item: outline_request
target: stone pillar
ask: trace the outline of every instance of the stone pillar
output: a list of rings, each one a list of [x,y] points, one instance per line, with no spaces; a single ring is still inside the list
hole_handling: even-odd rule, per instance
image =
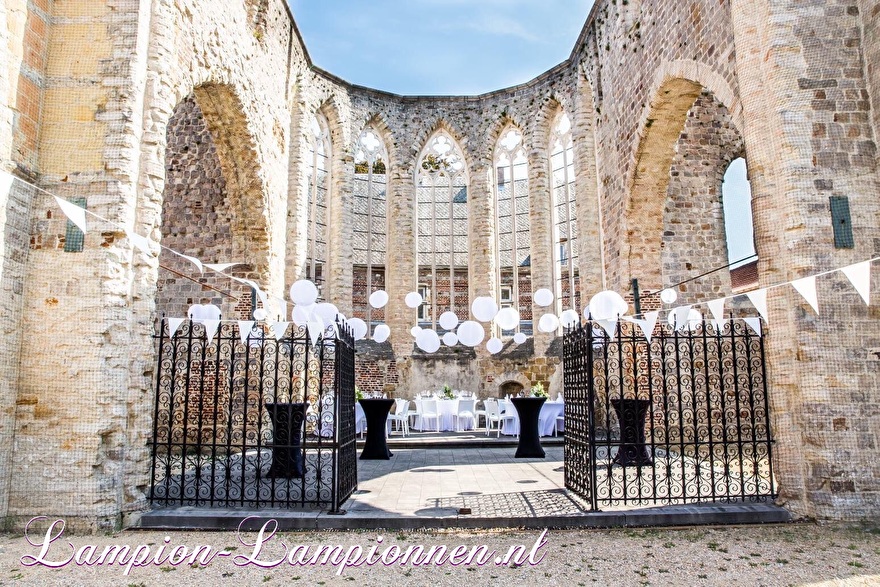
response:
[[[528,177],[530,208],[531,261],[532,285],[533,292],[543,288],[556,292],[554,285],[552,205],[549,140],[553,112],[541,111],[528,154]],[[555,335],[538,332],[538,322],[543,313],[552,312],[555,305],[545,308],[540,307],[533,303],[533,332],[535,355],[542,358],[545,354]]]
[[[880,0],[859,0],[858,7],[861,20],[861,38],[862,58],[866,75],[868,93],[871,105],[871,114],[874,142],[880,141]],[[880,148],[876,154],[880,159]]]
[[[413,341],[410,331],[416,322],[416,310],[406,307],[404,300],[406,294],[416,290],[417,285],[416,268],[416,239],[415,208],[416,190],[412,165],[391,161],[389,166],[386,204],[387,212],[386,290],[389,296],[389,301],[385,309],[386,323],[391,331],[390,339],[396,357],[403,358],[412,355]]]
[[[347,316],[352,315],[353,259],[353,240],[352,199],[354,164],[350,149],[334,141],[333,152],[330,200],[327,212],[328,217],[327,232],[327,284],[328,290],[324,297],[337,306],[340,312]]]
[[[468,185],[469,259],[468,271],[469,309],[476,297],[487,296],[499,302],[496,279],[495,228],[495,200],[492,185],[492,159],[480,152],[469,170]],[[492,323],[483,323],[486,331],[486,340],[493,335]],[[478,355],[485,351],[485,343],[476,348]]]
[[[761,285],[772,285],[877,256],[880,241],[876,146],[871,138],[868,101],[848,98],[863,95],[866,85],[858,40],[858,11],[822,4],[808,9],[793,1],[733,0],[732,7],[738,78],[746,125],[744,137],[753,193],[753,209]],[[820,317],[789,287],[770,290],[767,344],[768,377],[775,438],[774,472],[780,485],[781,499],[796,514],[821,518],[874,519],[880,509],[880,468],[873,449],[879,432],[877,419],[864,409],[880,402],[880,380],[876,377],[877,363],[867,350],[880,344],[880,324],[840,274],[818,278]],[[855,248],[834,248],[828,196],[848,196]]]

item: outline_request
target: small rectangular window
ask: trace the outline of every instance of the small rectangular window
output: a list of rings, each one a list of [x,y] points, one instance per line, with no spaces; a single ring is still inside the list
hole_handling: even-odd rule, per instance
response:
[[[847,196],[830,196],[830,204],[835,248],[854,248],[854,239],[852,229],[850,210]]]
[[[84,248],[84,233],[72,222],[68,220],[66,225],[66,229],[64,247],[64,252],[83,252]],[[86,198],[70,198],[69,202],[84,209],[86,208]]]

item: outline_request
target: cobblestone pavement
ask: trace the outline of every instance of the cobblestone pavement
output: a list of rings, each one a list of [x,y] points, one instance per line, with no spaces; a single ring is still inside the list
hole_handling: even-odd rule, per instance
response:
[[[149,546],[151,560],[168,535],[168,550],[181,544],[191,550],[199,544],[230,552],[229,557],[218,557],[206,565],[171,564],[167,561],[133,569],[127,577],[121,565],[78,566],[73,562],[59,569],[23,565],[22,557],[39,555],[40,548],[30,546],[20,534],[0,535],[0,585],[121,585],[130,587],[201,584],[210,585],[464,585],[511,585],[516,584],[580,586],[590,585],[761,586],[797,586],[880,585],[880,531],[841,526],[798,523],[789,525],[682,529],[548,531],[545,545],[535,551],[536,565],[451,565],[420,567],[400,565],[346,568],[340,577],[332,566],[294,566],[285,560],[276,567],[237,566],[235,558],[253,554],[253,544],[257,533],[161,532],[127,531],[112,535],[58,537],[44,558],[55,561],[69,557],[73,551],[94,544],[97,557],[108,545]],[[514,545],[523,545],[528,554],[542,533],[535,531],[434,531],[430,532],[395,532],[382,535],[381,547],[397,546],[403,551],[414,545],[435,545],[476,547],[482,545],[503,556]],[[342,545],[344,549],[360,545],[366,552],[378,542],[377,532],[309,532],[272,535],[258,558],[266,563],[284,557],[281,541],[293,552],[295,545]],[[30,539],[40,543],[46,529],[45,524]]]

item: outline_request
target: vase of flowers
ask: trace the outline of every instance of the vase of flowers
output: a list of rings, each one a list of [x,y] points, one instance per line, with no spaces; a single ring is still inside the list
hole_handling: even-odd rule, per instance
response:
[[[543,384],[539,382],[531,387],[531,397],[540,398],[547,398],[548,395],[544,388]]]
[[[356,401],[360,401],[360,400],[364,399],[364,395],[362,391],[358,388],[360,387],[355,386],[355,397]]]
[[[454,399],[454,396],[451,388],[449,384],[445,384],[442,389],[443,393],[443,397],[446,399]]]

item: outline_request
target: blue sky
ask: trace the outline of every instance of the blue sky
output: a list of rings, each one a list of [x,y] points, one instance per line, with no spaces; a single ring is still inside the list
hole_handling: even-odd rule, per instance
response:
[[[568,58],[586,20],[593,2],[589,0],[376,0],[369,2],[350,0],[289,0],[296,21],[312,59],[316,65],[352,83],[405,95],[474,95],[526,82]],[[728,236],[729,259],[734,262],[753,253],[750,195],[744,164],[732,168],[723,186],[723,199]]]

